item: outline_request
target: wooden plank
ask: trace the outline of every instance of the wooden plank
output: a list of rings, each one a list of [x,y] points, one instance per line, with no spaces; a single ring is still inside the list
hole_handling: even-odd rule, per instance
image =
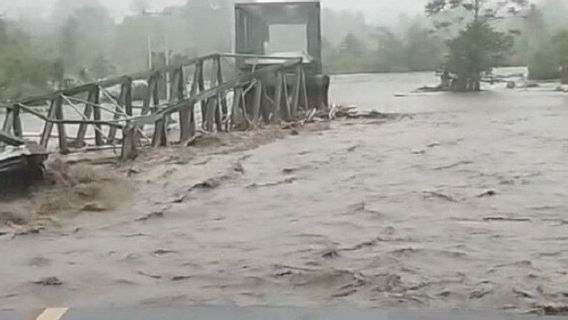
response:
[[[210,132],[213,132],[214,128],[215,112],[216,107],[217,109],[218,102],[217,97],[211,97],[207,99],[206,114],[206,122],[205,120],[206,126],[206,130]]]
[[[62,154],[67,154],[69,151],[67,140],[66,132],[64,123],[57,123],[57,129],[59,137],[58,136],[59,142],[59,152]],[[60,121],[64,121],[63,104],[63,97],[59,96],[55,101],[55,118]]]
[[[296,117],[298,109],[299,99],[301,84],[301,67],[296,67],[295,74],[295,80],[293,89],[292,94],[291,115],[292,118]]]
[[[155,84],[154,84],[152,97],[153,101],[153,105],[151,109],[152,114],[153,113],[157,113],[159,111],[160,97],[159,93],[160,91],[159,82],[161,78],[161,74],[157,74]]]
[[[23,138],[22,122],[21,119],[20,112],[20,108],[17,104],[13,106],[12,122],[13,121],[12,129],[14,136],[21,138]]]
[[[167,131],[166,124],[165,126],[167,116],[164,116],[155,123],[155,126],[152,141],[152,146],[154,147],[163,146],[167,146],[168,144],[167,135]]]
[[[159,113],[147,116],[142,116],[131,119],[132,121],[138,125],[148,124],[157,121],[163,114],[177,111],[181,107],[187,104],[196,103],[217,95],[220,91],[226,91],[236,87],[245,85],[254,79],[260,78],[265,75],[274,73],[274,72],[287,69],[298,64],[299,59],[284,64],[266,67],[254,72],[246,74],[226,82],[215,88],[209,89],[186,99],[172,106],[170,106],[160,111]]]
[[[282,110],[281,110],[283,87],[283,74],[280,70],[276,75],[276,85],[274,97],[274,103],[273,116],[272,121],[275,123],[279,123],[281,120],[281,114]]]
[[[92,88],[92,94],[94,99],[93,102],[93,117],[95,121],[101,121],[101,109],[99,105],[100,103],[100,87],[96,86],[97,87]],[[95,124],[95,143],[97,146],[101,146],[104,144],[102,130],[102,126],[99,124]]]
[[[190,113],[191,109],[189,105],[187,105],[180,108],[179,112],[180,140],[181,142],[186,141],[192,136],[191,128],[191,124]],[[185,97],[184,90],[185,92],[185,78],[183,68],[180,68],[174,76],[174,85],[177,87],[176,92],[176,101],[182,101]]]
[[[12,107],[8,108],[7,108],[4,121],[2,128],[2,131],[9,132],[13,131],[12,130],[13,122],[13,114]]]
[[[224,131],[223,126],[223,118],[221,104],[222,99],[221,96],[225,94],[223,93],[217,96],[216,100],[217,102],[214,109],[215,116],[214,114],[216,127],[217,132],[221,132]]]
[[[90,119],[92,115],[93,111],[93,103],[95,100],[94,94],[94,90],[92,88],[89,92],[88,97],[87,99],[88,103],[85,103],[85,106],[83,112],[84,119]],[[84,141],[88,125],[85,123],[81,123],[79,126],[77,134],[76,141],[77,145],[82,145]]]
[[[202,61],[197,64],[198,72],[197,76],[198,92],[201,93],[205,91],[204,78],[203,69],[204,65]],[[200,103],[202,114],[202,128],[205,129],[205,123],[208,101],[202,100],[198,100]]]
[[[25,143],[24,139],[16,136],[12,135],[6,131],[1,131],[0,129],[0,142],[13,146],[17,146],[24,145]]]
[[[56,114],[56,103],[55,103],[57,99],[51,101],[51,104],[48,113],[47,117],[41,137],[40,141],[40,145],[45,148],[47,148],[53,129],[54,123],[50,120],[55,118]]]
[[[260,115],[260,111],[262,100],[263,85],[261,80],[257,79],[257,83],[255,85],[254,97],[253,104],[252,121],[254,122],[258,121]]]
[[[133,82],[132,78],[127,78],[127,80],[122,84],[125,89],[124,105],[125,111],[128,116],[132,116],[133,115],[133,111],[132,90],[132,86]]]
[[[150,105],[152,100],[152,96],[154,92],[154,88],[156,85],[156,81],[155,76],[153,73],[148,80],[147,83],[147,92],[145,97],[143,101],[143,104],[141,114],[144,115],[148,114],[150,111]]]
[[[239,112],[240,107],[242,98],[243,91],[242,87],[238,87],[234,89],[234,91],[233,102],[231,112],[231,119],[230,123],[233,128],[236,122],[236,117]]]
[[[71,88],[48,93],[41,95],[26,98],[17,102],[20,104],[31,105],[55,99],[59,95],[72,96],[89,91],[92,86],[111,87],[123,83],[125,78],[130,78],[133,80],[138,80],[147,79],[156,73],[163,73],[172,71],[181,67],[194,65],[205,60],[214,59],[220,55],[217,53],[186,60],[174,65],[169,65],[157,70],[144,71],[124,76],[121,76],[100,81],[94,82]]]
[[[218,85],[221,85],[224,81],[223,77],[222,68],[221,58],[220,56],[216,58],[217,64],[217,81]],[[223,119],[224,120],[226,119],[228,112],[228,108],[227,103],[226,96],[224,93],[220,102]]]
[[[121,113],[126,112],[125,108],[127,97],[129,94],[130,88],[131,86],[127,79],[126,82],[122,84],[119,96],[117,100],[117,106],[115,107],[115,111],[113,115],[113,120],[119,120]],[[107,144],[114,144],[116,139],[117,127],[110,127],[108,135]],[[130,110],[132,113],[132,108],[130,105]]]
[[[290,95],[289,94],[287,77],[286,73],[283,73],[282,78],[283,76],[283,81],[284,101],[284,110],[283,114],[284,120],[289,121],[290,121],[292,117],[291,116]]]
[[[301,93],[303,106],[305,111],[308,112],[310,111],[310,108],[308,100],[307,90],[306,77],[305,72],[302,67],[301,72]]]
[[[136,148],[137,146],[136,137],[138,130],[135,126],[130,125],[126,125],[123,129],[123,138],[121,150],[121,155],[120,157],[122,161],[125,161],[133,159],[136,157]]]

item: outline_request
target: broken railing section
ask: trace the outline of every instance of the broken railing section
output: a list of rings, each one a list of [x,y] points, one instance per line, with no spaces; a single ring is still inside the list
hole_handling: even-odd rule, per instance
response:
[[[218,132],[253,128],[264,123],[273,123],[296,120],[303,111],[310,110],[305,76],[301,58],[288,58],[270,57],[270,59],[278,59],[281,63],[253,67],[251,72],[243,72],[237,66],[237,61],[242,64],[246,60],[267,58],[261,56],[226,54],[214,54],[186,61],[182,64],[79,86],[40,96],[26,99],[7,107],[2,129],[21,140],[25,137],[22,118],[22,112],[43,121],[43,127],[38,143],[47,149],[55,137],[52,129],[56,128],[59,151],[64,154],[80,150],[95,150],[121,147],[121,158],[126,160],[134,157],[139,147],[149,144],[155,147],[188,141],[200,132]],[[134,97],[134,82],[142,80],[145,84],[145,93]],[[169,129],[174,126],[179,127],[179,138],[170,142]],[[169,95],[165,91],[166,74],[170,75],[171,82]],[[87,145],[89,131],[94,137],[94,145]],[[38,110],[37,105],[48,106],[47,114]]]

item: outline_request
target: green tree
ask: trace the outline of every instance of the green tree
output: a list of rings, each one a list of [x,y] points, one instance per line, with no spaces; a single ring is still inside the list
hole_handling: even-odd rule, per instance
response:
[[[54,82],[53,74],[50,62],[33,50],[29,36],[17,28],[15,25],[0,19],[0,101],[6,101],[20,98],[25,95],[31,95],[36,94],[45,90],[49,87],[50,82]]]
[[[458,91],[479,91],[482,74],[490,71],[494,67],[502,63],[508,50],[513,46],[513,40],[510,34],[498,30],[495,23],[508,15],[515,15],[521,12],[528,4],[528,0],[431,0],[426,7],[426,13],[430,16],[443,17],[444,21],[437,23],[438,27],[443,28],[453,27],[459,29],[457,37],[448,42],[449,53],[446,59],[446,69],[457,77],[452,88]]]

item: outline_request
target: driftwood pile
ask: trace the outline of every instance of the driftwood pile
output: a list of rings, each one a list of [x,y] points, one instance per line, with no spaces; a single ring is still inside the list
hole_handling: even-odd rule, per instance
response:
[[[328,110],[320,110],[312,109],[304,114],[306,115],[302,120],[290,122],[282,122],[282,129],[290,129],[310,123],[314,123],[326,121],[337,120],[360,119],[392,120],[401,118],[403,115],[395,113],[384,113],[373,110],[369,111],[363,111],[355,106],[334,105]]]

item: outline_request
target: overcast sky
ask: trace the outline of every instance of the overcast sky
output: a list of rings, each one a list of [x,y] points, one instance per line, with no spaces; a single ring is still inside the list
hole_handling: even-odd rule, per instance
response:
[[[415,14],[421,13],[427,0],[322,0],[323,7],[358,10],[364,12],[369,22],[380,24],[379,19],[385,19],[394,20],[400,13]],[[0,0],[0,13],[11,15],[16,15],[18,8],[33,8],[37,10],[41,9],[45,10],[51,7],[57,0]],[[125,14],[129,11],[132,0],[98,0],[109,8],[110,8],[115,16],[119,17]],[[158,8],[174,4],[183,4],[187,0],[149,0],[148,2],[158,9]]]

